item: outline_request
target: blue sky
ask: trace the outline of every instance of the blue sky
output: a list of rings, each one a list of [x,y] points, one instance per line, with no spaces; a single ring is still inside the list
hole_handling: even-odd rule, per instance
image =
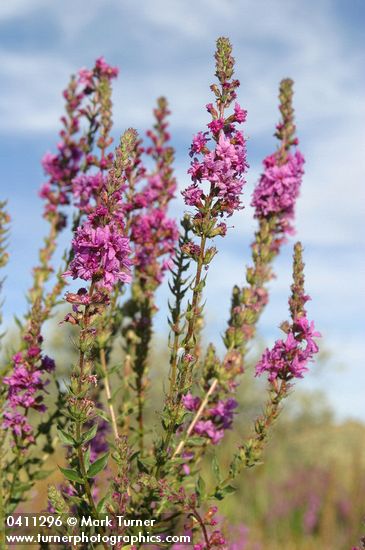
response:
[[[63,103],[61,93],[70,73],[83,66],[90,66],[99,54],[122,69],[114,91],[115,135],[132,125],[142,131],[151,124],[151,110],[157,95],[166,94],[173,110],[172,129],[177,155],[176,168],[181,189],[187,184],[188,148],[192,134],[203,128],[207,121],[204,105],[211,100],[209,85],[212,80],[214,43],[219,34],[231,37],[237,62],[237,76],[241,81],[239,100],[249,113],[246,128],[250,168],[245,195],[247,204],[263,158],[276,147],[272,136],[277,117],[277,86],[282,77],[289,76],[295,79],[297,123],[302,150],[307,160],[303,189],[297,210],[297,236],[304,243],[308,291],[313,299],[308,309],[324,336],[323,343],[333,353],[324,372],[310,376],[303,386],[326,390],[338,415],[365,418],[363,399],[365,376],[363,356],[365,291],[364,286],[364,130],[365,126],[363,32],[365,5],[362,0],[264,0],[153,0],[142,2],[127,0],[14,0],[0,3],[0,134],[1,198],[8,198],[12,217],[11,258],[7,271],[5,314],[9,321],[13,312],[21,314],[38,243],[45,230],[37,190],[43,179],[39,161],[45,151],[54,149]],[[220,251],[209,273],[206,311],[213,335],[218,342],[227,317],[230,287],[243,279],[244,266],[249,260],[248,247],[255,224],[248,207],[233,219],[229,236],[220,242]],[[261,335],[270,343],[278,334],[277,325],[286,318],[291,249],[288,245],[276,265],[278,277],[273,283],[270,304],[260,324]],[[182,213],[182,204],[179,198],[173,212]],[[163,307],[166,294],[162,289],[159,299]],[[158,322],[161,327],[164,320],[161,314]]]

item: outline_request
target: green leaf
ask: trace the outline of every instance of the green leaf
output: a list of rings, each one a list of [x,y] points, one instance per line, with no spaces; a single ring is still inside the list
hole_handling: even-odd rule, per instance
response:
[[[140,457],[139,460],[141,462],[145,465],[148,466],[154,466],[155,462],[155,457]]]
[[[79,506],[85,501],[81,498],[76,496],[68,496],[67,499],[70,502],[77,505],[78,506]]]
[[[172,460],[174,460],[174,464],[184,464],[188,461],[187,460],[186,458],[176,457]]]
[[[90,446],[89,446],[86,451],[84,455],[84,459],[85,469],[88,470],[90,466],[91,462],[90,461]]]
[[[91,465],[87,472],[87,476],[88,478],[92,478],[94,477],[106,467],[108,461],[109,455],[109,453],[107,453],[103,455],[93,463]]]
[[[189,445],[194,446],[200,446],[207,442],[206,438],[195,436],[196,437],[189,438],[188,443],[189,441]]]
[[[202,477],[199,475],[196,486],[196,492],[198,496],[199,497],[200,497],[204,496],[205,492],[205,483]]]
[[[103,512],[103,508],[107,498],[107,495],[101,499],[97,505],[96,509],[99,514]]]
[[[215,477],[218,482],[220,482],[221,478],[220,469],[217,457],[215,456],[214,455],[212,462],[212,470]]]
[[[39,470],[33,473],[32,476],[35,479],[39,480],[47,478],[50,475],[54,472],[54,469],[50,470]]]
[[[97,432],[98,426],[98,424],[95,424],[87,431],[82,435],[81,440],[83,444],[93,439],[95,436]]]
[[[137,464],[139,471],[141,471],[145,473],[150,473],[151,469],[155,463],[153,458],[149,458],[145,457],[143,458],[139,457],[137,460]]]
[[[19,329],[22,329],[23,328],[23,324],[21,320],[15,315],[14,316],[14,320]]]
[[[63,444],[70,445],[75,445],[75,441],[73,437],[68,433],[64,430],[60,428],[57,428],[57,434],[60,440]]]
[[[129,463],[130,463],[139,455],[139,451],[135,451],[129,458]]]
[[[237,489],[234,487],[230,485],[228,485],[222,488],[222,490],[223,494],[226,495],[235,493]]]
[[[215,496],[213,497],[219,501],[220,501],[224,499],[224,495],[221,488],[217,487],[213,496]]]
[[[108,417],[105,412],[101,409],[96,409],[95,414],[104,420],[108,422],[110,422],[109,418]]]
[[[59,467],[60,470],[66,478],[67,479],[71,481],[78,482],[76,483],[84,484],[84,481],[78,472],[74,470],[65,468]]]

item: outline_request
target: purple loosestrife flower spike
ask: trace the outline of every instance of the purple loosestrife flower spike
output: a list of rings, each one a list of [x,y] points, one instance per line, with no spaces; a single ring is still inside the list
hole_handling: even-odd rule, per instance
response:
[[[242,368],[244,364],[244,359],[249,343],[255,335],[256,325],[264,308],[268,301],[268,292],[265,285],[273,276],[271,265],[286,238],[286,234],[292,233],[295,203],[299,193],[303,171],[304,160],[299,151],[292,153],[292,148],[298,144],[298,140],[295,136],[294,111],[292,104],[293,96],[293,81],[285,78],[280,84],[279,98],[280,102],[281,121],[277,125],[276,137],[280,140],[280,146],[274,154],[268,156],[264,161],[265,169],[254,191],[252,203],[255,208],[255,216],[258,220],[259,224],[252,247],[252,265],[247,268],[246,274],[247,286],[240,288],[235,285],[232,295],[231,315],[225,335],[224,340],[227,349],[226,360],[234,359],[238,351],[242,353]]]
[[[202,324],[202,311],[201,303],[206,277],[202,269],[207,270],[217,251],[215,247],[206,248],[208,239],[226,235],[226,224],[219,219],[231,216],[235,210],[242,209],[241,194],[245,182],[244,177],[247,168],[245,140],[242,133],[237,129],[237,125],[245,121],[246,113],[237,102],[231,114],[226,112],[237,97],[236,91],[240,81],[233,79],[234,59],[232,55],[232,46],[227,38],[222,37],[217,40],[215,57],[216,61],[216,74],[219,84],[212,84],[211,89],[216,98],[215,105],[209,103],[206,107],[211,116],[207,131],[198,133],[194,138],[190,149],[191,165],[188,171],[193,182],[182,194],[186,205],[194,207],[194,214],[191,220],[191,229],[200,240],[198,244],[185,242],[182,252],[196,263],[196,272],[191,286],[192,296],[186,311],[186,331],[181,343],[183,353],[180,358],[176,354],[179,344],[176,338],[170,362],[171,370],[170,380],[174,381],[175,387],[171,387],[166,405],[171,419],[166,430],[166,436],[162,445],[161,455],[165,452],[174,433],[183,408],[181,401],[192,383],[192,374],[199,357],[199,335]],[[217,441],[220,437],[215,435],[216,426],[212,420],[201,420],[196,424],[195,429],[200,429]],[[202,422],[212,422],[212,426],[204,423],[204,429]]]
[[[126,131],[122,137],[120,147],[118,148],[114,166],[110,171],[105,187],[102,193],[99,206],[89,215],[83,225],[77,229],[75,236],[72,242],[74,253],[74,257],[63,276],[70,276],[74,279],[78,278],[95,283],[97,287],[104,288],[109,292],[120,281],[126,283],[131,281],[130,269],[131,265],[130,255],[131,251],[128,238],[125,234],[125,226],[123,218],[124,207],[122,202],[122,193],[125,187],[125,179],[122,171],[129,167],[129,159],[136,141],[136,132],[131,129]]]
[[[255,210],[255,218],[269,220],[274,216],[276,220],[275,232],[285,235],[294,231],[292,224],[294,213],[295,204],[299,194],[303,173],[304,158],[299,150],[291,152],[292,147],[298,145],[298,140],[295,136],[294,111],[292,106],[293,88],[293,80],[286,79],[281,82],[279,95],[282,120],[277,126],[276,136],[281,142],[279,149],[273,154],[263,159],[264,171],[255,189],[251,203]]]
[[[292,321],[292,324],[284,323],[282,328],[286,334],[285,340],[281,339],[277,340],[272,349],[266,349],[261,359],[256,366],[256,375],[259,376],[264,373],[267,373],[269,381],[273,383],[280,379],[287,382],[294,378],[302,378],[304,374],[308,369],[307,365],[318,351],[318,346],[313,338],[320,337],[320,333],[315,330],[313,321],[309,322],[306,315],[305,304],[310,298],[304,292],[304,276],[303,272],[304,266],[302,259],[302,248],[301,243],[296,243],[294,250],[293,276],[292,293],[289,303]]]
[[[108,65],[103,58],[98,58],[92,70],[82,69],[71,80],[63,95],[66,101],[66,115],[61,118],[63,128],[60,133],[60,140],[57,154],[46,153],[42,161],[44,171],[48,176],[48,180],[41,188],[40,195],[46,202],[44,215],[48,219],[57,218],[57,226],[60,230],[66,225],[66,215],[60,211],[60,207],[70,204],[72,192],[81,199],[80,203],[84,209],[86,198],[90,199],[91,191],[81,193],[80,186],[73,181],[79,177],[80,171],[85,172],[92,166],[96,166],[102,170],[110,166],[112,155],[105,158],[105,149],[111,142],[109,135],[111,119],[110,111],[111,107],[110,98],[110,81],[117,76],[118,70]],[[101,134],[96,145],[102,150],[102,157],[99,161],[92,153],[95,135],[99,129]],[[82,121],[87,120],[89,125],[88,132],[82,133]]]
[[[34,443],[34,431],[26,417],[31,410],[45,413],[46,407],[43,401],[47,382],[44,378],[45,374],[54,371],[55,367],[54,361],[47,356],[42,356],[40,346],[34,345],[26,351],[16,353],[13,357],[13,370],[11,374],[3,379],[3,383],[7,386],[8,390],[7,395],[7,410],[4,415],[4,421],[3,426],[11,430],[14,437],[14,442],[20,450],[27,448],[29,444]],[[18,429],[17,424],[23,427]]]
[[[104,441],[97,438],[93,446],[89,438],[87,446],[83,445],[86,425],[95,424],[95,418],[98,413],[96,405],[95,394],[90,388],[97,385],[97,377],[94,373],[95,352],[97,348],[98,326],[97,321],[109,304],[112,291],[119,281],[129,282],[130,278],[129,240],[125,233],[123,194],[126,184],[126,172],[131,166],[131,154],[135,148],[137,140],[137,132],[130,128],[123,135],[116,151],[114,163],[109,171],[105,187],[101,195],[99,204],[76,233],[73,243],[75,255],[65,276],[71,275],[75,278],[80,277],[91,282],[88,289],[82,288],[75,294],[67,294],[65,299],[73,304],[73,313],[68,315],[66,320],[79,326],[79,360],[72,373],[67,400],[68,404],[68,413],[71,420],[68,426],[67,440],[71,437],[75,442],[74,454],[70,457],[71,465],[77,464],[77,478],[82,480],[84,491],[83,495],[95,520],[99,517],[91,481],[102,468],[97,469],[98,461],[93,463],[97,471],[92,474],[89,469],[90,455],[95,458],[95,451],[100,451]],[[107,464],[108,454],[100,458],[103,468]],[[63,470],[68,479],[67,472]]]
[[[234,210],[242,208],[241,194],[244,183],[244,174],[247,167],[245,141],[241,132],[236,128],[236,124],[240,124],[246,119],[246,112],[236,103],[233,113],[227,116],[226,111],[236,98],[236,91],[240,81],[232,79],[234,63],[231,44],[227,38],[222,37],[217,40],[216,57],[216,73],[220,86],[214,84],[210,87],[216,98],[215,106],[208,104],[207,109],[213,119],[208,125],[208,131],[194,136],[190,153],[193,158],[189,172],[194,183],[183,192],[186,205],[195,206],[195,214],[192,220],[192,229],[196,235],[200,236],[200,245],[195,245],[196,251],[191,257],[197,264],[197,270],[187,336],[185,340],[186,353],[189,353],[195,318],[200,315],[197,309],[200,300],[204,279],[202,280],[202,266],[208,267],[216,252],[215,248],[205,249],[207,240],[218,235],[224,236],[226,232],[226,225],[218,222],[219,217],[232,215]],[[204,181],[209,185],[204,189]],[[187,245],[184,252],[188,253]]]
[[[271,349],[266,349],[256,367],[256,377],[266,373],[270,385],[269,398],[263,413],[255,422],[255,435],[242,446],[231,462],[229,480],[235,479],[242,467],[253,467],[259,462],[271,427],[279,416],[281,403],[287,396],[293,379],[302,377],[308,369],[307,365],[318,351],[318,346],[313,338],[320,337],[320,333],[315,331],[313,322],[308,322],[305,304],[310,299],[304,290],[304,264],[302,258],[302,246],[300,242],[294,245],[293,266],[293,282],[291,288],[291,295],[289,299],[289,307],[291,315],[291,322],[285,322],[280,326],[287,338],[277,340]]]
[[[207,109],[213,119],[208,125],[208,131],[198,133],[193,139],[189,155],[193,158],[189,172],[193,183],[183,193],[185,203],[196,208],[197,212],[195,216],[196,224],[209,213],[208,236],[225,235],[225,226],[218,228],[215,222],[218,216],[231,216],[235,210],[242,208],[241,195],[244,183],[244,174],[248,165],[246,161],[246,146],[244,136],[235,126],[246,121],[246,113],[237,102],[232,115],[226,116],[225,111],[231,104],[236,97],[236,90],[239,85],[239,80],[232,80],[234,63],[234,59],[231,54],[232,48],[228,39],[222,38],[217,40],[216,61],[216,75],[221,86],[213,84],[211,88],[216,97],[216,105],[208,104]],[[208,191],[204,191],[204,182],[208,183]],[[202,232],[199,224],[199,229],[198,235]]]
[[[246,112],[236,103],[233,114],[227,116],[226,111],[235,99],[239,81],[232,79],[234,62],[231,44],[227,38],[217,39],[216,60],[216,75],[221,86],[214,84],[210,87],[216,97],[215,107],[210,103],[207,108],[213,120],[208,124],[209,132],[200,133],[194,138],[190,153],[193,158],[189,172],[194,183],[183,192],[185,203],[195,207],[195,214],[191,221],[193,232],[201,238],[198,245],[191,244],[189,253],[188,242],[183,250],[197,263],[192,300],[187,312],[188,322],[187,333],[183,343],[186,355],[190,355],[195,344],[193,334],[202,311],[199,307],[205,282],[202,272],[203,268],[207,269],[217,251],[215,247],[206,249],[207,239],[226,234],[226,223],[218,223],[219,217],[232,215],[234,211],[241,208],[241,194],[244,183],[244,174],[247,167],[244,135],[235,127],[246,119]],[[206,191],[203,185],[204,181],[209,184]],[[209,149],[208,142],[213,144]]]
[[[57,235],[65,225],[66,218],[59,208],[70,203],[70,194],[73,179],[78,175],[81,169],[85,170],[92,164],[86,158],[91,151],[98,125],[95,120],[103,114],[103,108],[98,109],[98,100],[102,105],[103,99],[99,88],[103,79],[109,80],[117,75],[117,70],[109,67],[103,59],[98,59],[92,72],[82,69],[71,81],[63,94],[66,101],[66,115],[61,118],[63,128],[60,133],[60,141],[57,154],[47,153],[41,162],[48,177],[47,183],[43,185],[40,194],[46,201],[44,217],[51,223],[50,231],[44,246],[39,252],[40,265],[34,269],[34,283],[29,293],[30,309],[27,315],[27,325],[22,334],[22,350],[13,356],[13,372],[3,380],[8,389],[7,399],[9,408],[6,419],[8,427],[12,426],[13,419],[24,413],[24,418],[32,408],[39,412],[44,412],[46,408],[43,401],[43,397],[47,383],[44,375],[54,370],[54,361],[42,354],[41,347],[43,339],[41,333],[42,325],[49,315],[65,283],[60,277],[54,287],[48,294],[44,296],[44,286],[53,271],[49,261],[55,251]],[[22,433],[27,436],[25,441],[13,430],[15,444],[22,449],[34,442],[33,430],[27,422],[23,421],[27,428]],[[84,117],[89,123],[89,134],[80,136],[80,123]],[[85,227],[84,242],[88,237],[94,246],[100,236],[89,235]],[[94,109],[84,104],[85,99],[98,96],[93,105]],[[112,254],[109,248],[108,265],[111,272]],[[18,412],[18,407],[23,408],[22,413]],[[107,245],[105,237],[105,249]]]
[[[130,181],[131,190],[129,191],[130,199],[126,206],[127,211],[130,215],[130,237],[134,255],[134,264],[137,279],[141,281],[145,291],[153,293],[162,281],[164,272],[171,267],[171,259],[173,255],[178,237],[178,232],[175,221],[167,216],[167,211],[170,200],[174,197],[176,189],[176,180],[173,174],[172,164],[174,159],[174,149],[169,145],[170,136],[167,130],[168,126],[167,118],[170,112],[165,98],[159,98],[157,106],[154,110],[155,122],[154,129],[147,132],[147,136],[151,139],[152,144],[146,149],[146,153],[153,159],[155,166],[149,174],[141,164],[141,155],[145,150],[138,144],[137,153],[135,159],[135,171],[131,174]],[[147,180],[146,185],[139,191],[135,190],[136,183],[143,178]]]
[[[98,285],[109,290],[119,281],[129,283],[131,280],[130,270],[131,262],[129,258],[130,250],[128,238],[123,235],[123,227],[118,223],[112,220],[104,221],[104,212],[100,212],[101,216],[94,216],[78,228],[72,243],[75,256],[71,262],[69,268],[65,275],[71,275],[74,279],[80,278],[86,281],[96,281]]]

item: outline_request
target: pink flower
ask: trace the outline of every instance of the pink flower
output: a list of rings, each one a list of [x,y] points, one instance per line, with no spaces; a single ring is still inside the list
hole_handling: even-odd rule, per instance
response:
[[[304,159],[300,152],[296,151],[294,155],[288,152],[284,163],[280,165],[278,156],[275,154],[268,156],[264,161],[264,165],[265,169],[257,185],[253,195],[252,205],[255,209],[255,218],[267,218],[273,215],[277,215],[280,219],[283,232],[291,233],[292,229],[290,221],[294,216],[294,210],[297,197],[298,199],[303,173]]]
[[[34,443],[34,438],[32,434],[32,428],[25,416],[17,412],[11,412],[5,411],[4,416],[3,427],[6,429],[10,429],[17,438],[22,441],[24,446],[29,443]]]
[[[207,436],[211,441],[215,445],[219,443],[224,436],[224,429],[219,428],[210,420],[201,420],[196,423],[194,430],[195,433],[202,436]]]
[[[66,103],[66,114],[61,119],[63,127],[59,134],[61,139],[57,147],[57,154],[47,153],[41,161],[45,172],[48,176],[48,180],[41,188],[40,195],[46,202],[44,214],[46,218],[58,216],[57,227],[60,231],[66,224],[66,219],[64,213],[58,211],[60,206],[70,204],[72,190],[80,201],[77,206],[85,209],[91,195],[95,191],[94,182],[90,180],[77,183],[82,186],[82,191],[77,189],[77,184],[71,184],[79,175],[81,164],[81,160],[84,156],[87,168],[93,164],[103,169],[108,167],[113,156],[110,152],[99,161],[89,150],[85,150],[85,137],[81,132],[81,122],[84,118],[88,118],[89,109],[84,103],[88,101],[88,96],[96,91],[102,78],[110,80],[116,77],[119,69],[109,66],[102,57],[96,60],[95,65],[91,70],[81,69],[63,93]],[[92,188],[87,188],[86,184]]]
[[[81,68],[78,72],[79,80],[79,82],[86,85],[92,87],[93,71],[85,68]]]
[[[141,140],[136,145],[133,165],[127,175],[131,183],[131,188],[126,192],[127,202],[124,206],[125,213],[130,216],[130,237],[132,250],[134,254],[134,265],[139,277],[148,283],[149,290],[161,284],[165,272],[172,267],[172,259],[178,237],[178,232],[175,221],[168,217],[167,211],[170,200],[174,197],[176,189],[176,180],[173,174],[172,166],[174,150],[169,144],[170,136],[167,130],[168,126],[167,118],[170,113],[165,98],[159,98],[157,107],[154,111],[155,121],[154,129],[147,132],[152,144],[145,149],[141,146]],[[154,168],[152,172],[148,173],[142,162],[142,155],[145,151],[154,161]],[[147,181],[142,188],[138,190],[138,184],[144,180]]]
[[[45,391],[48,381],[43,379],[44,373],[54,371],[55,365],[53,360],[47,356],[42,357],[40,348],[32,344],[26,353],[17,352],[13,357],[13,369],[10,375],[4,378],[3,382],[7,387],[7,406],[8,410],[4,413],[3,427],[11,430],[18,441],[20,447],[34,442],[33,431],[25,416],[17,411],[18,407],[23,408],[26,413],[31,409],[41,412],[45,411],[46,407],[43,401]],[[38,337],[38,342],[42,339]]]
[[[193,156],[193,155],[201,152],[205,147],[209,138],[206,137],[207,133],[200,132],[195,136],[194,135],[193,140],[190,151],[190,155]]]
[[[199,397],[195,397],[190,393],[189,393],[182,397],[182,401],[184,405],[185,408],[190,411],[195,411],[199,408],[200,404],[201,401]]]
[[[130,267],[131,267],[129,239],[123,235],[123,231],[119,224],[113,221],[104,226],[94,226],[89,220],[78,228],[75,237],[72,242],[75,255],[69,266],[69,270],[63,274],[66,276],[72,276],[73,279],[80,278],[84,280],[93,280],[97,281],[98,286],[104,287],[109,290],[119,281],[127,283],[131,281]]]
[[[89,201],[93,198],[95,201],[106,184],[106,178],[100,173],[96,174],[88,175],[85,174],[78,176],[72,180],[72,191],[75,201],[75,206],[81,210],[87,212],[91,210],[92,206]]]
[[[215,150],[205,153],[201,162],[196,158],[193,159],[189,172],[194,183],[182,192],[186,204],[201,209],[205,196],[202,189],[198,188],[198,183],[207,180],[215,191],[220,212],[228,215],[232,215],[234,210],[242,208],[240,197],[245,181],[242,176],[247,167],[245,146],[242,135],[237,130],[230,138],[222,131],[219,135],[218,141]]]
[[[236,90],[239,85],[239,81],[232,78],[233,74],[234,59],[231,54],[231,45],[227,39],[222,38],[217,41],[216,66],[216,74],[220,87],[215,84],[210,86],[216,97],[216,105],[209,103],[205,106],[213,119],[207,124],[209,132],[200,132],[194,136],[189,155],[193,157],[188,171],[194,184],[182,192],[186,204],[197,209],[193,222],[198,226],[200,218],[209,215],[211,228],[209,232],[209,238],[219,235],[225,235],[222,225],[220,231],[215,232],[215,221],[219,216],[232,215],[234,211],[242,208],[241,197],[243,187],[245,182],[244,175],[247,167],[245,141],[243,134],[236,129],[236,125],[246,121],[246,111],[241,108],[239,104],[235,103],[233,114],[228,116],[224,113],[236,97]],[[212,142],[212,147],[208,148],[208,141]]]
[[[169,259],[174,252],[176,241],[178,237],[178,232],[175,221],[167,217],[164,210],[156,208],[145,214],[135,216],[131,231],[131,241],[134,246],[135,254],[134,262],[141,274],[145,273],[151,276],[158,282],[161,282],[163,273],[170,264],[164,260],[162,263],[158,260],[166,255]]]
[[[111,78],[115,78],[117,77],[119,73],[119,69],[117,67],[113,67],[108,64],[105,60],[103,56],[102,56],[97,59],[95,63],[95,67],[94,71],[102,76],[106,76],[111,79]]]
[[[218,444],[224,436],[225,430],[230,429],[232,425],[234,414],[234,412],[238,405],[236,400],[232,398],[229,398],[225,400],[220,400],[211,407],[205,411],[202,419],[197,422],[193,432],[199,435],[208,437],[214,445]],[[201,402],[199,397],[194,397],[191,393],[187,393],[182,399],[184,407],[189,411],[193,412],[198,410]]]
[[[208,128],[210,129],[213,134],[215,134],[219,132],[223,129],[225,122],[225,120],[223,119],[218,119],[214,120],[208,124]]]
[[[32,346],[28,349],[27,354],[29,358],[34,358],[41,354],[41,349],[37,346]]]
[[[234,109],[234,114],[235,120],[237,123],[241,123],[245,122],[247,115],[247,111],[241,108],[239,104],[236,101]]]
[[[318,345],[314,342],[313,337],[320,337],[320,333],[315,331],[313,322],[309,323],[304,316],[294,321],[292,329],[288,333],[285,341],[281,339],[277,340],[271,350],[266,349],[261,359],[256,366],[256,377],[267,372],[269,381],[273,382],[277,378],[289,380],[292,378],[303,378],[304,373],[308,370],[307,364],[318,351]]]
[[[214,419],[215,423],[217,423],[225,429],[229,429],[232,425],[233,420],[234,412],[238,405],[237,401],[231,397],[226,400],[221,400],[213,407],[208,411],[209,416]]]
[[[27,409],[31,408],[43,412],[45,408],[40,395],[37,396],[38,392],[43,390],[45,385],[42,379],[40,371],[29,369],[24,364],[19,364],[14,367],[13,373],[8,377],[4,377],[3,383],[9,386],[8,393],[8,403],[12,409],[16,409],[16,407],[21,406]]]
[[[186,205],[192,206],[201,207],[202,203],[201,200],[203,195],[203,191],[200,189],[196,183],[193,183],[187,188],[182,192],[185,202]]]

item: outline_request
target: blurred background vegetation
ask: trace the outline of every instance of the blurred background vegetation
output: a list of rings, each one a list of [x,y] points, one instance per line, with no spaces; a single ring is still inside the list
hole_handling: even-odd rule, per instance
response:
[[[219,514],[226,528],[226,535],[236,543],[232,548],[238,550],[350,550],[364,533],[363,521],[365,513],[365,425],[353,420],[337,421],[323,393],[300,390],[300,381],[284,404],[284,408],[274,428],[261,465],[251,470],[244,471],[237,484],[237,491],[219,504]],[[252,363],[243,376],[237,394],[240,405],[233,430],[229,432],[217,451],[222,469],[228,465],[235,449],[252,430],[254,420],[261,411],[265,401],[265,384],[253,377],[254,356]],[[165,338],[155,336],[150,373],[149,402],[145,417],[149,420],[150,438],[159,428],[158,412],[162,404],[168,368],[168,351]],[[58,383],[62,386],[67,380],[69,369],[76,356],[73,341],[73,328],[67,324],[59,326],[61,314],[47,326],[47,352],[56,359]],[[45,456],[45,467],[50,473],[49,478],[38,481],[27,503],[22,506],[21,511],[40,511],[47,508],[47,484],[61,482],[57,466],[64,464],[64,449],[60,446],[56,453],[47,457],[47,448],[37,450]],[[113,354],[114,376],[122,380],[121,371],[123,361],[122,342],[117,340]],[[208,452],[203,467],[208,485],[214,486],[214,476],[211,466],[212,453]],[[48,386],[48,404],[50,414],[55,405],[55,381]],[[127,416],[132,409],[128,399],[128,389],[124,387],[121,411]],[[16,341],[15,332],[8,331],[5,348],[9,353]],[[313,368],[318,371],[326,368],[327,357],[324,352]]]

